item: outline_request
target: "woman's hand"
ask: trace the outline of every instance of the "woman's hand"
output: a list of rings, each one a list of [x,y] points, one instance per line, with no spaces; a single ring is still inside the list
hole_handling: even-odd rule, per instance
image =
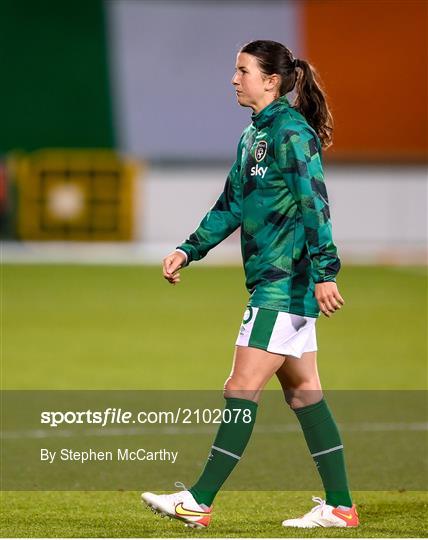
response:
[[[180,281],[180,275],[178,271],[183,265],[186,261],[186,257],[182,252],[175,251],[167,255],[163,260],[163,274],[164,278],[174,285]]]
[[[339,292],[337,286],[335,282],[325,282],[321,283],[317,283],[315,286],[315,296],[319,306],[320,310],[328,317],[344,305],[344,301]]]

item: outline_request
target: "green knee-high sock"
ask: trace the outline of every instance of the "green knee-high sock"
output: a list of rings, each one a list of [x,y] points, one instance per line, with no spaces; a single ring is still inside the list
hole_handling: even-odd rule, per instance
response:
[[[226,404],[222,423],[221,423],[204,469],[199,479],[189,490],[199,504],[211,505],[217,493],[240,459],[250,438],[255,421],[258,404],[250,400],[238,398],[226,398]]]
[[[335,421],[324,397],[320,402],[294,409],[301,426],[308,446],[320,474],[326,494],[326,503],[333,506],[340,506],[352,507],[352,501],[348,486],[342,441]]]

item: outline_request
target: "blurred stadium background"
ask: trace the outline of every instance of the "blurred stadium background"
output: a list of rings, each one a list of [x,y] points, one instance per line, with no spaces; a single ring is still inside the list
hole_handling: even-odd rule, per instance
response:
[[[336,124],[334,147],[325,154],[327,184],[331,201],[335,237],[345,263],[422,264],[426,262],[427,235],[427,84],[426,1],[413,0],[283,1],[246,2],[101,0],[66,2],[45,1],[1,1],[3,28],[0,38],[5,70],[0,92],[2,127],[0,135],[0,210],[4,262],[50,261],[155,263],[193,231],[222,188],[241,131],[249,122],[250,111],[237,106],[230,81],[238,47],[247,41],[266,37],[284,42],[299,56],[308,59],[318,68],[328,93]],[[208,256],[206,263],[240,263],[237,232]]]

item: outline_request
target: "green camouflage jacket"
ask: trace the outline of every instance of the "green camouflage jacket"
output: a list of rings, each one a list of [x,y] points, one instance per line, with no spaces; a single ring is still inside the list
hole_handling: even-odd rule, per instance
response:
[[[201,259],[213,248],[241,226],[241,248],[246,278],[246,286],[250,296],[249,305],[282,311],[312,317],[319,316],[319,310],[314,294],[315,283],[335,280],[340,268],[340,261],[333,241],[327,193],[324,181],[320,141],[315,132],[302,115],[290,105],[286,97],[282,96],[270,104],[257,114],[252,114],[252,123],[244,130],[238,145],[237,158],[230,171],[222,193],[215,204],[202,220],[198,228],[177,248],[187,253],[187,263]]]

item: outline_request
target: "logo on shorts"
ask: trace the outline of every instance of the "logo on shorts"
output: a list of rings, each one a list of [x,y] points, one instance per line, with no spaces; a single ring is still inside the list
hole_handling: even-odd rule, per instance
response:
[[[257,162],[258,162],[262,161],[265,157],[267,152],[267,142],[263,140],[257,144],[257,146],[255,152],[255,157]]]
[[[243,324],[247,324],[252,318],[253,314],[253,308],[250,306],[248,306],[244,314],[243,320]]]

